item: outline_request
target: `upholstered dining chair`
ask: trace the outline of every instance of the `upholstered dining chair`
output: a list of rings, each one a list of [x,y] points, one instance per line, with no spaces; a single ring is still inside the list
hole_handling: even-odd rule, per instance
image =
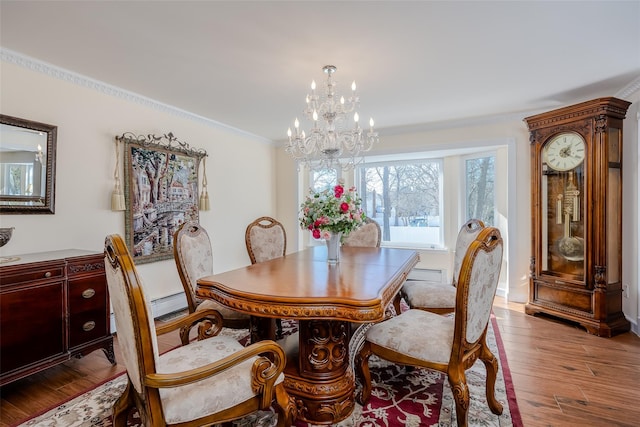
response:
[[[440,314],[446,314],[454,311],[456,299],[456,286],[463,259],[469,246],[475,239],[481,231],[485,228],[485,224],[479,219],[470,219],[460,228],[456,241],[454,260],[453,277],[451,283],[414,280],[406,280],[402,287],[401,294],[410,308],[416,308]]]
[[[218,311],[223,319],[223,326],[231,328],[249,328],[249,316],[229,308],[212,300],[198,298],[195,292],[198,278],[213,274],[213,261],[211,241],[205,229],[198,222],[186,222],[180,226],[174,234],[174,259],[186,296],[189,313],[193,313],[199,310],[212,309]],[[180,333],[184,345],[189,341],[189,330],[185,329]]]
[[[251,264],[270,260],[275,258],[284,256],[286,253],[286,242],[287,244],[286,232],[282,224],[273,218],[267,216],[263,216],[256,219],[247,226],[245,234],[245,243]]]
[[[343,246],[368,247],[380,247],[382,235],[380,225],[375,221],[367,217],[364,222],[364,224],[348,234],[342,241]]]
[[[486,366],[486,398],[491,411],[498,415],[502,413],[502,406],[495,396],[495,383],[497,378],[498,362],[486,344],[487,330],[500,273],[503,250],[503,241],[497,227],[487,227],[481,231],[469,247],[462,261],[457,285],[455,315],[445,316],[418,309],[412,309],[372,326],[367,330],[365,342],[357,356],[355,365],[357,374],[362,380],[362,391],[358,398],[363,405],[369,400],[371,393],[371,377],[367,361],[372,354],[395,363],[432,369],[446,373],[455,401],[458,426],[466,426],[470,398],[465,373],[479,358]]]
[[[118,341],[128,378],[127,386],[113,408],[114,426],[125,426],[129,410],[134,406],[138,409],[143,426],[163,426],[167,425],[196,426],[230,422],[259,410],[267,410],[272,404],[278,416],[278,426],[291,426],[295,412],[293,402],[284,388],[285,353],[277,343],[267,340],[245,347],[231,337],[216,335],[222,329],[222,319],[216,310],[205,309],[176,319],[156,329],[149,301],[129,252],[120,235],[110,235],[105,238],[105,266],[108,288],[114,312]],[[158,349],[157,336],[192,324],[201,324],[199,340],[160,355]]]
[[[245,244],[252,265],[253,264],[284,256],[286,253],[286,242],[287,244],[286,232],[283,225],[274,218],[266,216],[262,216],[251,222],[247,227],[245,233]],[[283,334],[282,323],[282,319],[275,319],[276,327],[276,338],[282,338]]]

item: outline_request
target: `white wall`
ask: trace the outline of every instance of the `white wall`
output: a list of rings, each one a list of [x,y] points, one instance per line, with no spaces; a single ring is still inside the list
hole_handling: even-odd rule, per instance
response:
[[[0,250],[0,256],[73,248],[102,251],[105,235],[113,233],[125,234],[124,212],[111,212],[110,205],[115,159],[114,137],[128,131],[138,135],[172,133],[179,139],[208,152],[207,171],[211,211],[201,212],[200,221],[212,237],[214,257],[214,271],[220,272],[249,264],[244,239],[245,226],[260,215],[275,215],[276,200],[273,144],[208,120],[197,120],[178,110],[144,99],[61,70],[38,67],[39,71],[3,61],[0,79],[0,106],[2,114],[58,125],[57,146],[55,215],[0,215],[1,227],[15,226],[12,240]],[[183,292],[173,259],[138,266],[152,300]]]

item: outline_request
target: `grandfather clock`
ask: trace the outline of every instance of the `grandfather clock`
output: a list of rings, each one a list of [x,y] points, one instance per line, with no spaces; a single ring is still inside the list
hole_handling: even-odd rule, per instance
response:
[[[532,255],[531,259],[529,301],[525,308],[527,314],[544,313],[576,322],[592,334],[609,337],[630,330],[630,324],[622,314],[622,136],[623,120],[630,103],[609,96],[525,118],[530,134],[532,165],[531,169],[532,201]]]

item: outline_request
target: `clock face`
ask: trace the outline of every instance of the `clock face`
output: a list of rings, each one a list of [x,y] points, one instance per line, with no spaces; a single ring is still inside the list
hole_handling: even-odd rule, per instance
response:
[[[558,171],[567,171],[573,169],[582,163],[585,157],[585,141],[581,136],[575,133],[561,133],[550,140],[545,146],[546,161],[548,166]]]

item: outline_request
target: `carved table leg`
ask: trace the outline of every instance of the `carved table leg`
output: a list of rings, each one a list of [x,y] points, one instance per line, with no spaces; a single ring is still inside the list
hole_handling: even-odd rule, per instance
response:
[[[250,316],[250,339],[251,343],[255,343],[265,339],[274,340],[276,339],[276,324],[275,319],[255,316]]]
[[[355,403],[354,397],[355,381],[352,368],[349,364],[349,323],[344,321],[322,320],[299,320],[299,350],[297,367],[295,361],[289,361],[285,370],[285,387],[295,400],[298,410],[298,418],[313,424],[334,424],[348,417],[352,413]]]

